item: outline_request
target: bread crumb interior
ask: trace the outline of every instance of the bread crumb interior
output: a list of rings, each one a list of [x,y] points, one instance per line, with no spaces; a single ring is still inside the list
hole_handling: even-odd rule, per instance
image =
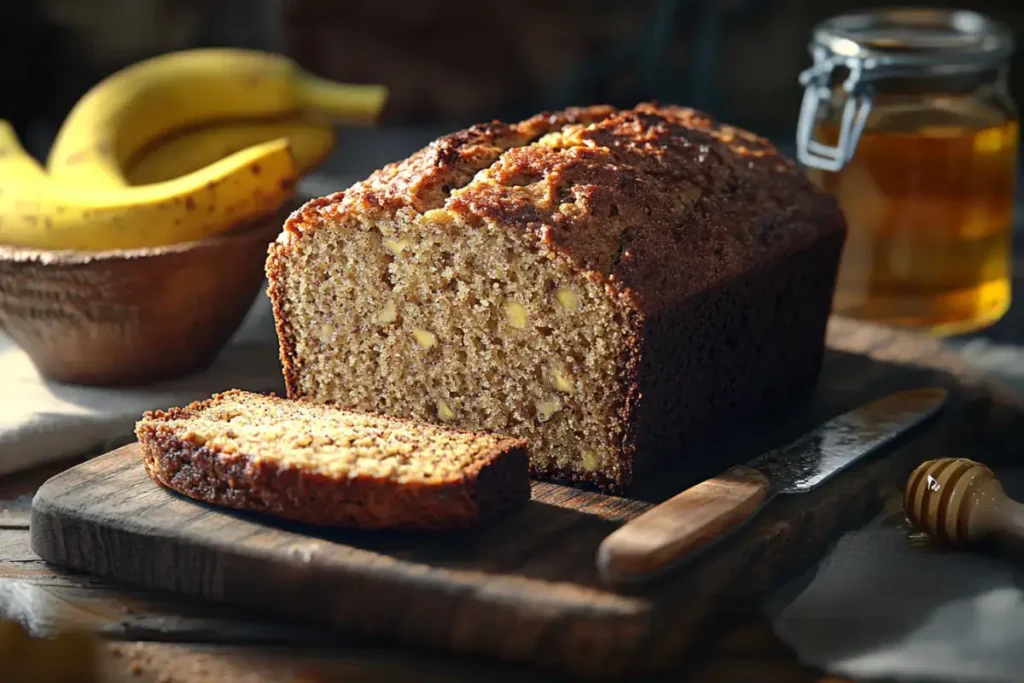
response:
[[[600,471],[606,477],[618,476],[615,454],[622,439],[620,367],[627,331],[604,286],[530,246],[525,238],[490,224],[468,226],[442,208],[421,214],[409,212],[389,222],[370,223],[343,217],[296,242],[283,271],[289,295],[285,310],[295,335],[299,395],[316,401],[331,402],[349,408],[528,438],[534,464],[542,469],[564,468],[586,481]]]
[[[307,402],[262,397],[242,392],[229,392],[209,402],[192,414],[168,420],[163,424],[183,441],[217,450],[223,455],[242,454],[257,463],[262,459],[272,460],[281,468],[295,468],[336,477],[370,477],[399,481],[438,481],[463,479],[475,466],[490,462],[508,442],[498,435],[465,433],[437,426],[397,424],[385,417],[357,414]]]

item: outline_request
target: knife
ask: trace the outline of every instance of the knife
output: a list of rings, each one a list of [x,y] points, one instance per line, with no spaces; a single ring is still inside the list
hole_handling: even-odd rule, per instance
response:
[[[769,450],[745,465],[734,467],[715,477],[694,486],[629,521],[604,539],[598,549],[597,564],[601,579],[607,583],[637,583],[656,576],[734,530],[751,518],[776,495],[808,492],[869,454],[924,423],[937,414],[947,398],[946,390],[936,387],[924,387],[891,394],[833,418],[791,443]]]

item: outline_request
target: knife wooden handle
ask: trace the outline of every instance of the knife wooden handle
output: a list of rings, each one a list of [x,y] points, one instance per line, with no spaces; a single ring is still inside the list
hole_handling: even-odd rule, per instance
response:
[[[598,550],[597,563],[602,580],[609,583],[626,583],[639,581],[664,569],[683,557],[700,549],[712,541],[748,520],[768,498],[771,492],[770,482],[762,473],[752,468],[739,466],[688,489],[631,520],[605,538]]]

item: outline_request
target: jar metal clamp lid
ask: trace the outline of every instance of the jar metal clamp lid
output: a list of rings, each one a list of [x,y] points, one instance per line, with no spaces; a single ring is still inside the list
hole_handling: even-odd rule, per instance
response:
[[[906,77],[916,78],[974,73],[996,68],[1014,52],[1013,36],[1002,24],[974,11],[926,9],[883,9],[834,17],[815,27],[809,48],[814,64],[799,75],[799,82],[805,88],[797,128],[797,158],[804,165],[829,171],[839,171],[851,160],[873,104],[876,83],[883,79]],[[831,102],[834,86],[841,88],[845,95],[836,144],[831,146],[814,139],[815,127],[824,102]]]

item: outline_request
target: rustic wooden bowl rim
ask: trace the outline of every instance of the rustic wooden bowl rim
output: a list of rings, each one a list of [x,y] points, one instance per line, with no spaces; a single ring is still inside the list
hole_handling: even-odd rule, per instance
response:
[[[219,247],[234,242],[243,242],[267,236],[272,232],[279,232],[281,227],[276,221],[263,219],[221,234],[202,239],[154,247],[149,247],[95,251],[77,250],[48,250],[0,244],[0,261],[15,263],[36,263],[41,265],[70,266],[86,265],[99,262],[122,261],[135,261],[199,250]]]

